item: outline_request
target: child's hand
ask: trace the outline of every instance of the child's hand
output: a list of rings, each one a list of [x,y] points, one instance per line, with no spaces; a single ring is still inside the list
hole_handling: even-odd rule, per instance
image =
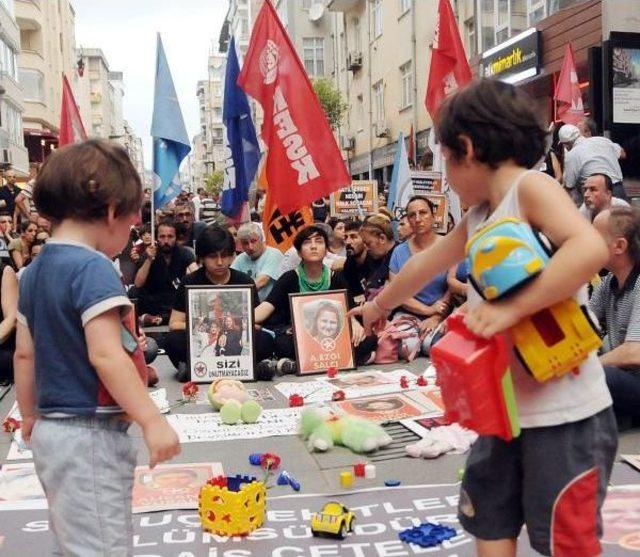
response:
[[[510,328],[518,323],[522,317],[513,303],[497,302],[482,302],[480,305],[472,309],[468,309],[465,316],[465,324],[472,333],[483,338],[489,338]]]
[[[158,464],[171,459],[180,453],[181,449],[178,437],[176,433],[163,416],[158,415],[143,427],[143,434],[145,442],[149,451],[149,467],[152,469]]]
[[[22,437],[25,443],[30,443],[32,431],[36,421],[36,416],[22,416],[21,431]]]

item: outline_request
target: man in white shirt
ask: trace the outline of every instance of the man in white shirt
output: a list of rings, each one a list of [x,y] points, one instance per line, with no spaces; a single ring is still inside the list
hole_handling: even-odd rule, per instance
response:
[[[243,250],[235,259],[231,267],[250,276],[256,284],[260,301],[266,299],[276,281],[282,273],[282,265],[283,255],[278,249],[266,246],[263,232],[260,224],[252,222],[244,224],[238,229],[237,238]]]
[[[580,213],[591,222],[601,212],[615,206],[630,206],[625,200],[613,196],[613,186],[611,178],[607,175],[598,173],[588,177],[582,187],[584,198],[584,202],[579,209]]]
[[[610,177],[613,184],[613,196],[628,200],[622,184],[623,177],[619,161],[622,151],[622,147],[605,137],[597,136],[586,138],[582,136],[579,129],[575,126],[568,124],[561,127],[559,134],[559,140],[567,150],[565,157],[563,179],[565,186],[576,203],[580,204],[582,200],[582,185],[588,177],[594,174],[604,174]]]
[[[202,199],[205,193],[204,188],[199,187],[201,188],[197,188],[197,194],[192,197],[191,202],[193,210],[194,218],[195,222],[200,220],[200,210]]]

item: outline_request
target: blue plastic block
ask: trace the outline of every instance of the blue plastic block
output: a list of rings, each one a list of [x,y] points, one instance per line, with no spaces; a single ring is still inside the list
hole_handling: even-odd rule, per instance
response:
[[[434,547],[455,536],[457,531],[453,528],[449,527],[427,522],[413,528],[407,529],[399,533],[399,538],[402,542],[409,543],[413,543],[422,547]]]
[[[300,483],[293,478],[288,472],[282,471],[279,475],[277,479],[277,485],[290,485],[295,492],[300,491],[301,487]]]
[[[385,480],[384,484],[388,487],[393,487],[398,486],[402,483],[401,482],[400,480],[391,479],[389,480]]]
[[[262,453],[254,453],[250,454],[249,459],[250,464],[256,466],[260,466],[261,464]]]

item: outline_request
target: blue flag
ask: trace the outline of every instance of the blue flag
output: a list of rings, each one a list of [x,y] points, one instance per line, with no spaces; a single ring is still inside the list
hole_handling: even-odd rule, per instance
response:
[[[178,195],[182,189],[179,177],[179,168],[181,162],[191,149],[187,133],[160,35],[158,33],[157,46],[156,71],[154,105],[151,132],[153,139],[153,171],[157,178],[157,184],[154,190],[154,208],[160,208],[165,205]]]
[[[387,203],[387,207],[394,217],[394,219],[399,219],[403,214],[407,203],[413,192],[413,185],[411,175],[403,133],[400,132],[398,140]]]
[[[235,41],[232,37],[230,42],[227,59],[224,91],[223,110],[223,121],[226,128],[225,139],[226,164],[223,189],[221,197],[221,212],[230,217],[235,217],[240,211],[243,205],[248,199],[249,188],[257,170],[260,158],[260,149],[254,125],[251,118],[249,103],[244,92],[237,84],[237,80],[240,70],[235,47]]]

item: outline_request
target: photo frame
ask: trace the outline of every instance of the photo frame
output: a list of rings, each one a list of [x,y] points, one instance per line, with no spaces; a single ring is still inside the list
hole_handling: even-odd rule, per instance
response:
[[[186,286],[186,299],[188,364],[192,382],[210,382],[215,379],[226,378],[244,381],[255,381],[255,355],[254,316],[252,302],[252,285],[208,285],[206,286]]]
[[[335,367],[339,370],[350,370],[356,368],[350,322],[346,315],[348,311],[347,290],[334,290],[315,293],[289,294],[296,355],[298,366],[298,375],[306,375],[324,373],[330,367]]]

